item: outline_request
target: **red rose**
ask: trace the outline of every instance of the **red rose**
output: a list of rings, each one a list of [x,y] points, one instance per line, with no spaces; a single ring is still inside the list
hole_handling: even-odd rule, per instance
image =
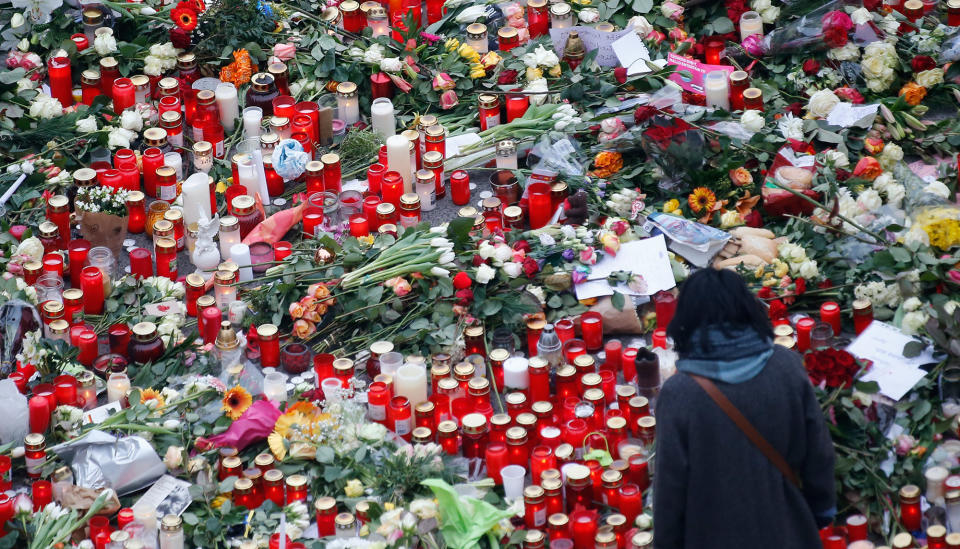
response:
[[[461,289],[456,292],[455,295],[458,299],[457,304],[463,306],[468,306],[472,303],[474,298],[474,294],[472,290],[468,289]]]
[[[763,226],[762,216],[758,211],[754,210],[745,216],[743,216],[744,221],[747,226],[755,228],[759,228]]]
[[[842,87],[835,90],[835,94],[841,98],[855,104],[861,104],[865,101],[863,95],[856,89],[848,87]]]
[[[781,319],[786,317],[787,311],[787,307],[782,301],[778,300],[774,300],[769,303],[769,317],[772,321]]]
[[[775,297],[775,295],[771,288],[767,287],[762,287],[758,292],[757,296],[761,299],[769,299]]]
[[[627,69],[624,67],[617,67],[614,71],[614,76],[617,81],[621,84],[625,83],[627,79]]]
[[[848,171],[844,169],[840,168],[836,168],[835,173],[836,177],[839,182],[843,182],[849,179],[852,174]]]
[[[882,5],[882,0],[863,0],[863,7],[870,11],[875,11]]]
[[[802,68],[803,71],[806,75],[811,76],[817,74],[820,69],[820,63],[815,59],[810,58],[803,63]]]
[[[839,48],[844,46],[848,40],[848,35],[847,30],[839,27],[831,27],[824,30],[824,42],[831,48]]]
[[[503,85],[515,84],[518,76],[518,70],[513,70],[508,69],[501,72],[498,78],[498,84]]]
[[[800,296],[804,294],[806,290],[806,282],[804,278],[799,277],[794,280],[796,291],[796,295]]]
[[[798,117],[802,116],[803,104],[799,102],[796,102],[789,104],[784,108],[785,112],[788,112],[794,116]]]
[[[656,115],[657,111],[654,107],[647,105],[642,105],[637,108],[634,113],[634,118],[635,124],[640,124]]]
[[[169,32],[169,37],[172,44],[175,48],[182,49],[189,49],[191,42],[191,34],[188,32],[178,27],[172,27]]]
[[[911,69],[916,73],[932,69],[936,67],[937,65],[935,61],[932,57],[924,55],[916,55],[911,61]]]
[[[473,266],[477,267],[487,262],[478,254],[474,254],[472,261]]]
[[[460,290],[468,288],[472,285],[472,281],[469,276],[466,272],[461,271],[456,274],[453,279],[453,284],[456,289]]]
[[[531,257],[525,257],[522,265],[525,274],[528,278],[532,278],[538,273],[540,269],[537,261]]]
[[[523,251],[524,253],[528,253],[531,251],[531,247],[529,243],[525,240],[519,240],[513,243],[512,248],[517,251]]]
[[[832,281],[829,279],[825,279],[819,283],[818,286],[819,289],[828,289],[833,287]]]

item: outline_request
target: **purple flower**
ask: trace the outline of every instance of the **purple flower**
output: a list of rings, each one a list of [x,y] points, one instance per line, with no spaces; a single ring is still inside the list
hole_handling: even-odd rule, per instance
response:
[[[573,260],[575,256],[575,252],[572,249],[568,248],[562,252],[562,256],[565,260],[569,261]]]

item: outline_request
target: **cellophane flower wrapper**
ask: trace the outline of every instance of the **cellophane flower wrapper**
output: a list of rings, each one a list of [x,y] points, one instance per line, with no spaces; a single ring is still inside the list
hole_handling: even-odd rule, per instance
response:
[[[788,191],[777,186],[774,182],[785,183],[777,178],[779,168],[788,167],[800,168],[816,174],[816,164],[814,155],[795,152],[791,146],[784,146],[779,151],[767,172],[766,179],[761,190],[764,210],[770,215],[778,216],[791,215],[810,215],[814,210],[815,206],[808,201]],[[809,187],[804,188],[790,187],[814,199],[819,199],[819,195]]]
[[[77,485],[95,489],[112,488],[121,496],[150,486],[166,472],[166,467],[150,443],[141,437],[135,436],[116,438],[102,431],[94,430],[83,437],[55,447],[52,450],[71,467]]]
[[[583,160],[579,143],[571,137],[565,136],[554,138],[547,134],[542,137],[528,153],[528,158],[537,159],[531,166],[534,173],[540,171],[553,172],[569,178],[582,177],[586,169],[586,164]]]
[[[904,185],[906,191],[904,205],[910,224],[909,229],[903,237],[905,240],[918,239],[928,242],[933,246],[945,250],[960,243],[960,206],[932,191],[932,186],[941,184],[927,182],[914,173],[907,165],[900,163],[894,167],[893,174],[897,181]]]
[[[849,41],[861,46],[883,39],[884,33],[872,22],[859,25],[853,24],[843,8],[850,3],[844,0],[832,0],[805,14],[788,24],[780,27],[756,42],[752,36],[743,44],[747,50],[756,49],[753,53],[759,53],[772,56],[802,53],[806,54],[841,47]]]
[[[689,186],[687,179],[691,171],[699,170],[703,166],[706,156],[705,143],[702,132],[681,119],[665,117],[654,117],[650,126],[643,134],[641,145],[650,160],[657,164],[664,175],[658,186],[665,192],[677,193],[687,191]]]

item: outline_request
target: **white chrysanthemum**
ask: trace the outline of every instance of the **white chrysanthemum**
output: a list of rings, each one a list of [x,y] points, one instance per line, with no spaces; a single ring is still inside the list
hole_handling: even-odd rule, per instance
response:
[[[801,118],[795,117],[792,114],[788,113],[778,120],[777,125],[780,132],[784,139],[803,140],[803,121]]]

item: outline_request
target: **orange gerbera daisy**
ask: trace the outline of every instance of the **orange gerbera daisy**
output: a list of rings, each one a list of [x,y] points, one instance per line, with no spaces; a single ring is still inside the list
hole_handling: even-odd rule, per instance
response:
[[[153,400],[156,404],[155,408],[159,409],[165,406],[165,400],[159,392],[152,388],[148,388],[141,392],[141,396],[140,403],[145,404]]]
[[[705,187],[697,187],[688,197],[688,203],[691,209],[695,213],[699,213],[703,211],[708,211],[712,209],[716,203],[716,196],[713,191]]]
[[[252,396],[246,389],[238,385],[226,392],[223,399],[223,411],[233,420],[239,419],[242,415],[252,404]]]

